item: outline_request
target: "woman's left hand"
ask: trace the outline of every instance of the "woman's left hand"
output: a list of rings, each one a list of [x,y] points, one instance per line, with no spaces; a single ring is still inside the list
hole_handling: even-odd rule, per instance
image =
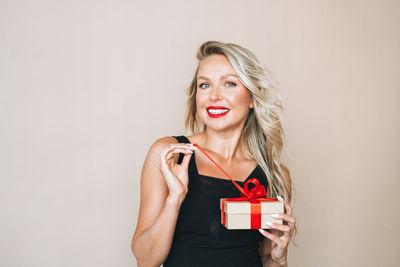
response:
[[[296,220],[292,215],[292,209],[290,205],[282,198],[278,196],[278,200],[284,203],[285,213],[278,213],[274,218],[283,219],[283,224],[272,223],[271,225],[267,225],[272,229],[268,231],[261,229],[258,231],[266,237],[271,240],[271,259],[283,265],[286,264],[287,248],[293,235],[295,226]]]

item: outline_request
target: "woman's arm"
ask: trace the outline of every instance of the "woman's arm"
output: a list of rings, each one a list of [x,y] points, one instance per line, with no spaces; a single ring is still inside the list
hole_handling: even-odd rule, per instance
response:
[[[263,263],[263,267],[280,267],[287,266],[286,260],[286,256],[285,258],[285,261],[280,263],[275,261],[271,258],[271,240],[267,238],[265,238],[260,242],[259,247],[259,251],[262,263]]]
[[[143,166],[141,177],[141,194],[140,207],[137,225],[131,244],[132,251],[135,256],[140,267],[155,266],[160,266],[165,260],[169,253],[181,204],[183,201],[187,191],[187,169],[193,148],[185,144],[180,144],[176,148],[169,145],[177,141],[172,137],[164,137],[156,141],[150,148]],[[179,153],[186,153],[180,165],[176,164]]]
[[[283,225],[277,224],[274,223],[271,227],[271,230],[268,231],[260,229],[260,233],[267,237],[262,241],[260,242],[259,251],[263,266],[268,267],[278,267],[287,266],[287,249],[294,231],[294,227],[296,220],[292,215],[292,209],[288,203],[284,200],[278,196],[278,199],[284,203],[285,213],[279,213],[277,217],[283,220]],[[289,199],[291,195],[291,180],[290,173],[287,167],[282,165],[285,177],[288,183],[290,188],[289,193]]]
[[[286,261],[283,263],[281,263],[274,261],[270,256],[265,262],[263,265],[263,266],[268,267],[286,267],[288,266],[286,262]]]

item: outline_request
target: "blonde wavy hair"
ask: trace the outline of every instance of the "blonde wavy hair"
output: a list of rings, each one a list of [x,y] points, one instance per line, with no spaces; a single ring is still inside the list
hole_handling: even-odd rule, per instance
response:
[[[286,168],[281,161],[281,154],[284,144],[284,131],[282,125],[282,116],[283,108],[281,102],[281,97],[276,88],[276,84],[269,71],[264,68],[254,54],[244,47],[231,43],[224,43],[216,41],[207,41],[201,45],[197,53],[197,58],[199,62],[211,55],[216,54],[223,55],[227,57],[234,69],[239,79],[242,83],[251,93],[254,104],[254,108],[249,111],[243,131],[242,136],[242,141],[248,148],[250,155],[259,165],[266,175],[269,187],[267,191],[271,197],[281,196],[290,203],[291,199],[291,186],[285,178],[283,168]],[[190,85],[186,90],[188,96],[185,117],[185,127],[186,131],[190,130],[193,133],[199,133],[205,129],[204,125],[197,114],[196,105],[197,76],[199,67],[199,63]]]

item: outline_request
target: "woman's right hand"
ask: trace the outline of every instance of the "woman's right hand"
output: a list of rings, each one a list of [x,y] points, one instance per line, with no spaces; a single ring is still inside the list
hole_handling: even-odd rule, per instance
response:
[[[185,197],[188,190],[188,167],[193,151],[198,149],[191,144],[186,144],[179,143],[175,144],[171,144],[169,148],[165,149],[160,155],[161,164],[160,165],[160,170],[164,177],[169,190],[168,199],[175,202],[176,201],[180,204],[182,203]],[[183,153],[185,154],[180,165],[176,163],[175,164],[174,155],[178,153]]]

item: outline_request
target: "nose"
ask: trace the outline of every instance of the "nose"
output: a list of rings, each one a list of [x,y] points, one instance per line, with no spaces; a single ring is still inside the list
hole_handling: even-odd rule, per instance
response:
[[[215,85],[217,86],[213,86],[210,91],[209,97],[211,98],[209,99],[213,101],[221,99],[221,93],[220,89],[221,90],[219,85]]]

